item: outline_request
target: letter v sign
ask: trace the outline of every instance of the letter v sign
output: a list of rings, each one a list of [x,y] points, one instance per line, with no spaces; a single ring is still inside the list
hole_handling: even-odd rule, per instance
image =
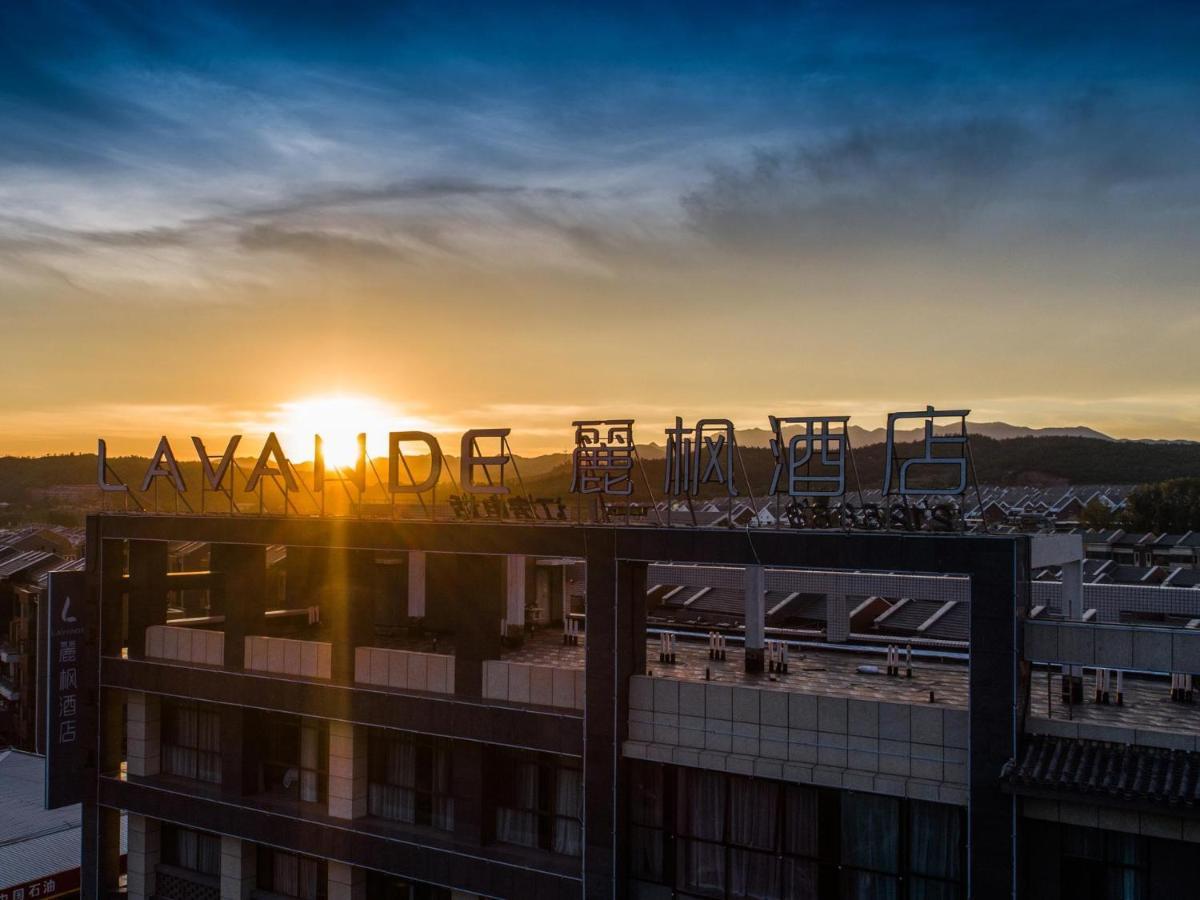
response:
[[[224,452],[215,468],[201,438],[193,436],[192,440],[198,454],[201,463],[203,474],[210,488],[214,491],[220,491],[226,474],[234,458],[234,453],[241,439],[241,435],[234,435],[230,439]]]

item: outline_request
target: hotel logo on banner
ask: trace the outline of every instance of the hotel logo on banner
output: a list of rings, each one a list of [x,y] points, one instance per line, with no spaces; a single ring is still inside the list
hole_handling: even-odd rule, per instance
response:
[[[658,524],[673,524],[672,512],[687,512],[684,521],[702,525],[695,505],[724,502],[730,511],[727,526],[776,524],[797,528],[952,530],[961,525],[960,499],[973,481],[965,409],[926,409],[888,414],[881,502],[865,503],[851,444],[848,416],[769,416],[772,472],[764,492],[755,492],[732,420],[706,417],[689,424],[679,417],[666,429],[661,481],[662,501],[656,498],[635,440],[633,419],[574,421],[569,494],[588,501],[592,521],[648,521],[652,512]],[[445,472],[454,488],[443,501],[453,519],[583,521],[585,508],[578,502],[574,517],[561,497],[537,495],[527,490],[508,440],[510,428],[469,429],[460,437],[457,480],[436,436],[416,431],[389,433],[386,481],[367,452],[366,433],[358,435],[358,458],[352,466],[327,468],[322,437],[315,435],[311,478],[303,478],[274,433],[269,434],[248,473],[243,473],[234,456],[242,437],[234,434],[219,457],[209,453],[199,436],[191,439],[200,463],[199,512],[205,512],[206,496],[224,494],[230,513],[245,512],[234,497],[257,494],[258,512],[266,512],[265,487],[273,484],[275,507],[287,512],[325,514],[326,488],[337,485],[362,509],[369,488],[394,508],[397,495],[412,495],[429,516],[437,517],[439,485]],[[159,483],[172,487],[176,501],[194,513],[188,485],[168,437],[163,436],[140,481],[140,494],[153,493],[157,512]],[[143,510],[147,509],[130,485],[114,477],[103,438],[98,443],[98,485],[105,494],[120,494]],[[916,419],[924,423],[917,451],[897,439],[897,424]],[[404,447],[419,444],[428,471],[418,479]],[[750,506],[748,522],[733,522],[735,502],[742,504],[739,516]],[[776,502],[775,514],[766,514],[758,498]],[[637,488],[644,498],[632,500]]]
[[[84,572],[50,572],[47,608],[43,621],[46,632],[43,696],[46,719],[45,809],[55,809],[79,803],[83,797],[83,771],[86,761],[81,718],[88,681],[84,664],[86,632],[85,621],[86,577]]]

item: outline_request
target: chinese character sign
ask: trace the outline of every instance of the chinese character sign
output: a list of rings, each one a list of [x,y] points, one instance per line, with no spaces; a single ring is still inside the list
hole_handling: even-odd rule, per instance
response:
[[[917,496],[962,495],[967,489],[967,456],[968,444],[966,421],[969,410],[937,410],[929,405],[924,411],[890,413],[887,421],[886,444],[886,466],[883,485],[883,495]],[[908,419],[924,419],[923,439],[921,443],[921,455],[907,458],[898,457],[895,436],[896,423]],[[958,419],[958,431],[938,434],[935,427],[936,419]],[[920,484],[913,484],[914,475]]]
[[[86,758],[83,729],[81,695],[87,683],[87,670],[83,668],[85,639],[86,579],[84,572],[52,572],[49,577],[49,591],[43,621],[46,637],[45,678],[46,752],[45,805],[48,810],[79,803],[83,793],[82,773]]]
[[[667,438],[664,477],[664,491],[671,496],[698,496],[703,485],[716,484],[724,487],[729,498],[738,495],[734,472],[734,459],[737,449],[733,423],[726,419],[701,419],[692,427],[685,427],[681,418],[676,417],[675,427],[666,429]]]
[[[769,494],[785,493],[793,497],[835,497],[845,494],[845,474],[846,458],[849,442],[847,426],[850,417],[802,417],[780,418],[770,415],[769,420],[773,435],[769,445],[775,462]],[[784,428],[788,426],[803,426],[803,430],[785,442]]]
[[[631,475],[634,463],[633,419],[604,421],[577,421],[573,423],[575,430],[575,446],[572,457],[572,478],[570,492],[581,494],[607,494],[630,496],[633,490]]]

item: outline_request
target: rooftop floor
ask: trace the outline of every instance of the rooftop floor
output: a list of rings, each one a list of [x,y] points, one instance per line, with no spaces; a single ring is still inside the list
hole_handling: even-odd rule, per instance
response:
[[[1113,702],[1107,705],[1094,703],[1094,673],[1089,669],[1084,678],[1084,703],[1071,706],[1061,704],[1061,675],[1051,675],[1049,699],[1047,695],[1047,680],[1044,671],[1033,675],[1030,712],[1032,717],[1127,728],[1200,735],[1200,702],[1191,704],[1172,702],[1169,696],[1169,681],[1166,677],[1158,678],[1124,677],[1123,704],[1118,706]]]
[[[706,643],[677,641],[675,664],[658,662],[659,640],[647,640],[647,669],[656,676],[691,681],[708,680],[774,690],[791,691],[907,703],[928,703],[931,690],[936,704],[964,710],[967,705],[967,668],[960,664],[931,663],[914,658],[913,678],[859,673],[858,666],[866,665],[884,668],[884,656],[815,648],[789,654],[789,671],[785,675],[749,674],[744,671],[744,650],[739,646],[729,646],[725,661],[710,661]],[[520,648],[504,654],[504,661],[577,669],[584,667],[584,646],[563,646],[560,633],[545,632],[534,636]]]
[[[931,690],[937,704],[956,709],[967,709],[968,671],[966,664],[929,662],[916,657],[912,678],[860,673],[857,667],[867,665],[885,669],[885,656],[811,647],[789,654],[789,673],[780,675],[748,674],[744,671],[744,650],[739,646],[729,646],[726,661],[710,661],[706,644],[677,640],[675,664],[658,662],[659,640],[647,640],[647,670],[657,677],[691,681],[711,680],[772,690],[793,691],[897,703],[928,704]],[[1200,690],[1195,705],[1170,702],[1168,678],[1125,677],[1123,705],[1093,703],[1094,681],[1091,672],[1085,679],[1084,704],[1067,707],[1061,704],[1061,676],[1051,675],[1051,697],[1048,705],[1045,671],[1035,671],[1032,677],[1030,716],[1118,727],[1200,735]],[[563,646],[560,632],[545,631],[532,636],[521,648],[505,652],[504,661],[576,669],[584,667],[584,646]]]

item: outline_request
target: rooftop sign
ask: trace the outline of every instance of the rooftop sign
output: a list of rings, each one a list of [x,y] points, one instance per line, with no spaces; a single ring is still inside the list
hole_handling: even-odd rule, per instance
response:
[[[961,511],[949,498],[961,497],[973,481],[965,410],[938,410],[931,406],[921,411],[891,413],[887,420],[882,504],[864,504],[846,416],[770,416],[771,481],[756,493],[731,419],[707,418],[688,423],[678,417],[666,431],[659,500],[635,441],[633,419],[575,421],[569,494],[576,496],[576,520],[650,520],[672,525],[674,512],[687,512],[691,524],[700,524],[695,505],[720,499],[728,509],[727,525],[787,524],[791,527],[940,528]],[[322,437],[314,436],[312,470],[304,475],[287,455],[275,432],[268,435],[245,473],[235,457],[243,436],[232,435],[219,455],[212,454],[199,436],[190,438],[199,462],[198,484],[189,484],[169,439],[163,435],[135,488],[114,474],[103,438],[98,443],[97,485],[105,495],[119,495],[144,511],[150,501],[158,511],[160,486],[189,511],[207,512],[210,499],[220,494],[222,511],[247,513],[246,495],[257,495],[257,512],[281,506],[284,513],[326,514],[327,489],[340,489],[361,514],[370,491],[395,513],[396,500],[407,494],[428,515],[437,517],[439,488],[447,474],[453,488],[446,502],[454,519],[572,519],[561,497],[532,496],[527,489],[509,442],[509,428],[470,429],[461,436],[457,466],[451,466],[434,434],[418,431],[389,432],[386,480],[367,450],[366,433],[357,436],[357,460],[350,466],[327,466]],[[911,419],[924,421],[918,453],[903,455],[896,424]],[[420,446],[421,477],[403,448]],[[857,506],[849,498],[849,474],[854,476]],[[743,520],[734,523],[734,509],[739,503]],[[759,498],[775,502],[774,515]]]

